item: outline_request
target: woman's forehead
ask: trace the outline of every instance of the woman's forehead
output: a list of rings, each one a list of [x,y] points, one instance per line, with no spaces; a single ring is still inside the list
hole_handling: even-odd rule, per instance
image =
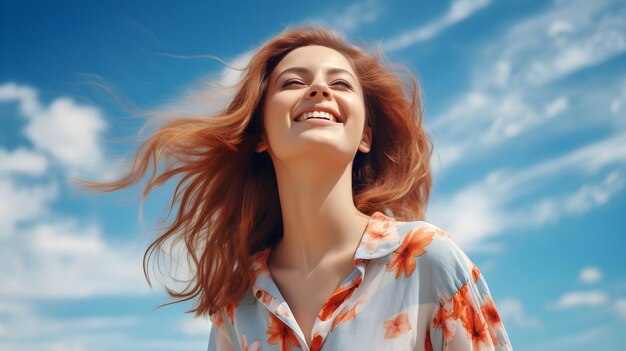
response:
[[[347,58],[341,53],[331,48],[317,45],[311,45],[294,49],[285,56],[273,70],[272,75],[275,78],[286,70],[307,71],[316,71],[320,69],[334,73],[338,73],[343,71],[356,77],[355,72]]]

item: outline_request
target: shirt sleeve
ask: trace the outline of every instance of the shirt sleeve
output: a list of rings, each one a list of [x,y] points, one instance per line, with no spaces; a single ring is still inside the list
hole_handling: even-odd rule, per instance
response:
[[[448,265],[440,269],[450,282],[449,286],[454,286],[454,289],[441,289],[441,291],[452,291],[452,293],[439,293],[440,301],[426,334],[425,349],[439,351],[513,350],[508,336],[490,293],[486,281],[478,268],[454,242],[445,232],[442,240],[446,249],[441,251],[448,257],[442,259],[443,265]]]
[[[236,351],[231,341],[228,336],[224,322],[223,316],[223,312],[221,311],[209,317],[213,323],[210,334],[209,339],[207,351]]]

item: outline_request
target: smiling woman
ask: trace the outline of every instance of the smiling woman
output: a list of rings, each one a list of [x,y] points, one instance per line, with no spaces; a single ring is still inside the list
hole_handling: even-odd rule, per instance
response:
[[[195,299],[194,313],[210,317],[214,326],[209,337],[208,350],[511,350],[510,343],[481,272],[444,231],[423,219],[431,185],[429,162],[433,144],[423,127],[419,84],[409,71],[410,86],[381,62],[382,58],[346,42],[338,33],[314,25],[284,31],[264,44],[246,65],[239,89],[227,108],[215,115],[171,121],[159,129],[142,144],[127,176],[111,183],[83,182],[85,188],[114,191],[136,184],[146,173],[150,162],[156,164],[143,196],[175,175],[183,175],[171,201],[180,203],[175,221],[147,249],[144,264],[172,243],[183,242],[194,272],[185,290],[168,292],[179,301]],[[165,160],[165,170],[157,174],[156,163]]]

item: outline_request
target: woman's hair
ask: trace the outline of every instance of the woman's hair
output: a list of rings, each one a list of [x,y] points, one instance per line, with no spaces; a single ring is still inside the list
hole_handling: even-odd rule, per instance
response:
[[[404,66],[383,64],[379,47],[375,55],[346,42],[341,34],[315,25],[287,29],[263,44],[243,69],[243,77],[236,84],[236,94],[225,108],[215,113],[200,117],[185,117],[169,121],[154,131],[139,147],[126,176],[110,182],[79,181],[83,188],[106,192],[116,191],[138,183],[146,174],[152,162],[152,173],[143,191],[142,202],[154,188],[177,176],[181,176],[170,202],[170,214],[174,203],[180,204],[175,217],[162,234],[151,243],[144,254],[144,272],[148,281],[147,266],[153,254],[159,255],[171,244],[184,244],[192,275],[182,289],[175,290],[165,287],[176,303],[197,298],[196,304],[189,312],[206,316],[238,302],[252,283],[249,267],[249,259],[251,255],[278,242],[282,237],[282,220],[277,183],[272,161],[267,152],[257,153],[255,149],[263,131],[263,103],[269,76],[283,57],[296,48],[311,45],[321,45],[342,53],[353,66],[363,90],[367,123],[372,129],[372,145],[369,153],[356,153],[352,168],[353,197],[356,208],[367,215],[382,210],[401,221],[422,220],[431,188],[429,161],[432,151],[432,140],[422,126],[421,88],[413,74],[407,69],[410,85],[392,72],[391,68]],[[165,168],[157,173],[157,163],[165,161]]]

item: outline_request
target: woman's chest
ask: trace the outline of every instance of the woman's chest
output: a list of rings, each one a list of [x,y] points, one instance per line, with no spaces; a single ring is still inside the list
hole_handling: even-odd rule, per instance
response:
[[[272,272],[274,283],[276,284],[302,332],[306,340],[307,344],[311,345],[312,332],[314,324],[320,313],[331,297],[339,285],[349,273],[333,270],[335,271],[318,272],[307,277],[300,274],[276,271]]]

